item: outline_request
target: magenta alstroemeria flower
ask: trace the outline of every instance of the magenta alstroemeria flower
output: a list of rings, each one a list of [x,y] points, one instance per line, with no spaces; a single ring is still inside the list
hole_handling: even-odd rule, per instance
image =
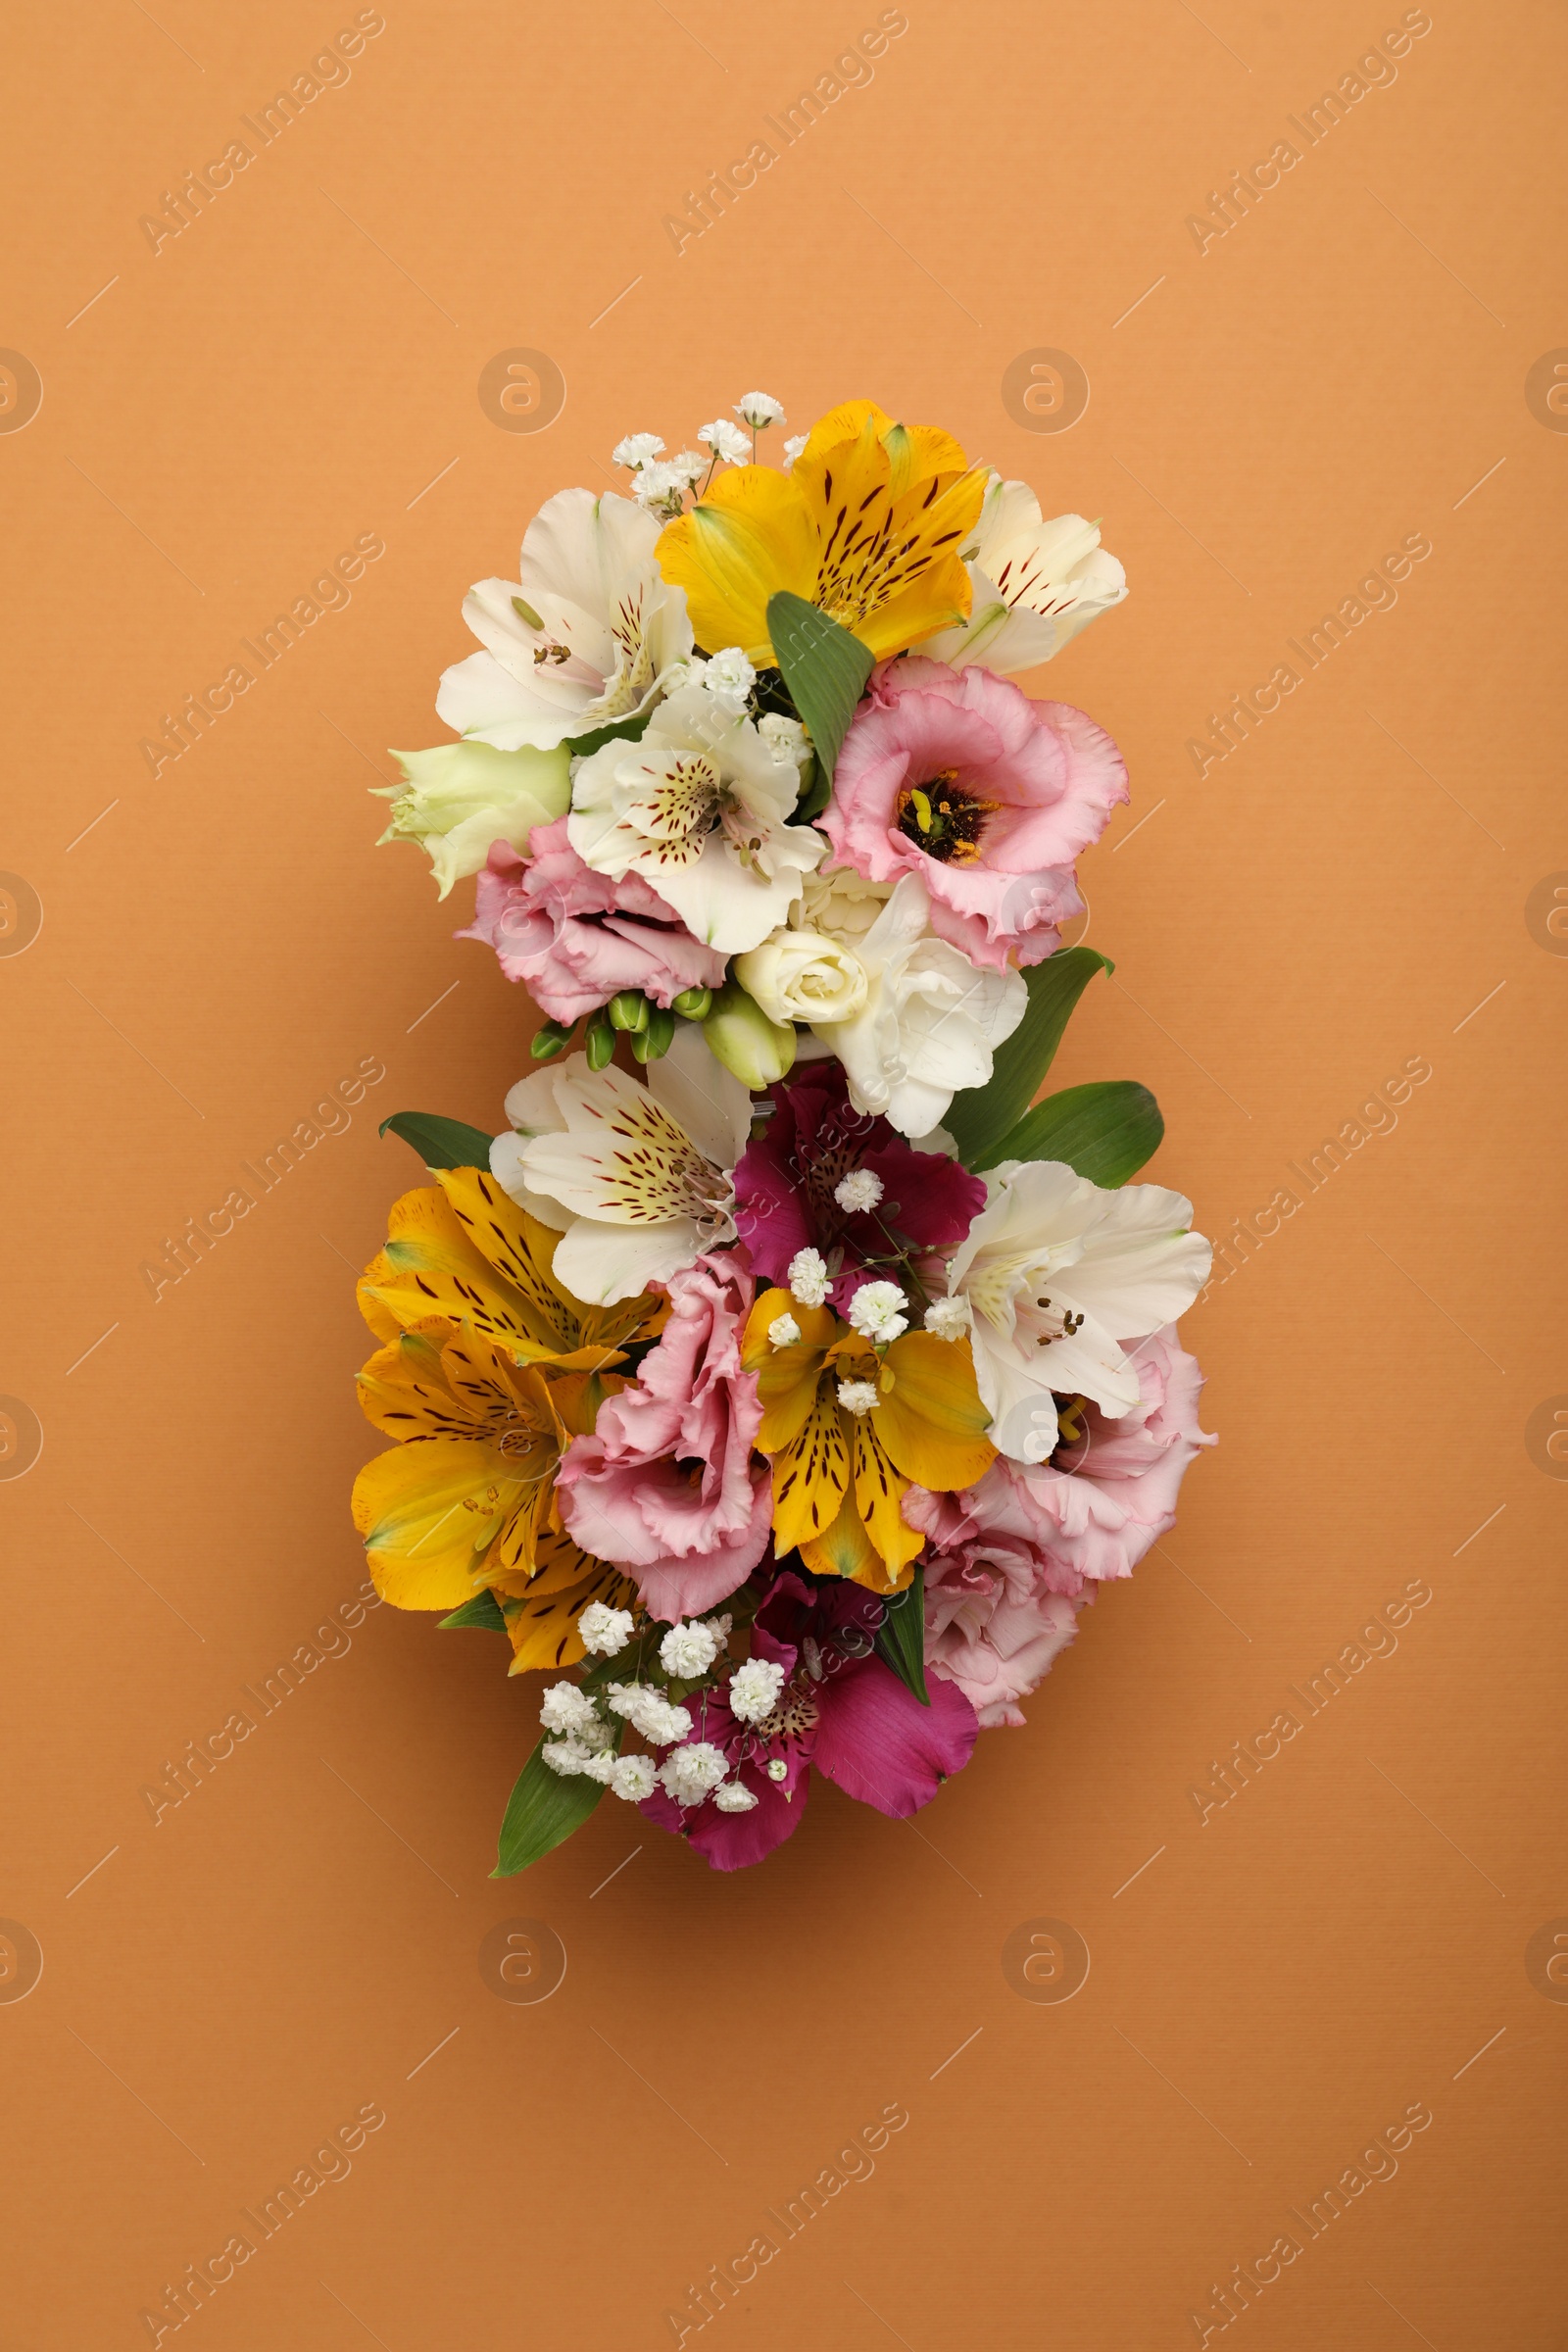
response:
[[[944,1153],[918,1152],[882,1117],[858,1112],[850,1101],[843,1065],[837,1059],[809,1062],[770,1089],[773,1108],[761,1140],[750,1143],[735,1171],[735,1224],[758,1274],[787,1287],[789,1262],[800,1250],[843,1250],[830,1298],[841,1314],[862,1283],[886,1274],[889,1260],[954,1248],[965,1237],[986,1200],[986,1184]],[[863,1169],[876,1178],[883,1190],[874,1209],[847,1211],[834,1197],[844,1178]]]
[[[928,1677],[929,1706],[924,1706],[872,1650],[883,1604],[852,1582],[810,1584],[789,1570],[776,1578],[753,1624],[752,1655],[778,1664],[785,1676],[773,1713],[758,1724],[740,1721],[720,1693],[694,1694],[686,1703],[694,1718],[691,1742],[708,1741],[723,1750],[735,1779],[759,1799],[749,1812],[724,1812],[710,1798],[685,1809],[661,1789],[642,1803],[642,1812],[664,1828],[684,1833],[714,1869],[731,1870],[758,1862],[794,1832],[804,1812],[813,1765],[849,1795],[893,1817],[906,1818],[921,1808],[969,1758],[979,1729],[975,1710],[955,1683]]]

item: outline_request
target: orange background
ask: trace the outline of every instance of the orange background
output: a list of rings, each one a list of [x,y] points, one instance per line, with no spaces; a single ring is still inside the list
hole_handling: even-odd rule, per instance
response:
[[[12,692],[2,864],[38,894],[43,928],[0,968],[9,1054],[4,1391],[38,1417],[42,1455],[0,1489],[6,1540],[7,1942],[0,2037],[7,2077],[8,2341],[95,2350],[152,2339],[142,2315],[366,2105],[386,2123],[178,2331],[213,2352],[671,2344],[686,2298],[890,2105],[909,2120],[700,2333],[768,2347],[1157,2347],[1240,2341],[1259,2352],[1558,2343],[1546,2249],[1560,2219],[1561,1996],[1560,1584],[1561,1253],[1541,1195],[1565,1140],[1546,1020],[1565,976],[1551,892],[1568,859],[1559,775],[1562,422],[1529,370],[1568,339],[1558,283],[1563,20],[1547,6],[1451,7],[1314,146],[1288,127],[1401,17],[1397,6],[908,7],[908,28],[716,223],[677,255],[662,220],[821,74],[878,9],[704,0],[564,9],[390,4],[351,71],[156,255],[137,222],[352,20],[353,8],[77,5],[17,22],[6,135],[13,269],[0,338],[39,370],[42,409],[0,442]],[[1158,1091],[1169,1136],[1153,1169],[1220,1239],[1292,1185],[1303,1200],[1187,1319],[1221,1446],[1194,1469],[1171,1541],[1096,1608],[1035,1700],[910,1827],[815,1790],[802,1833],[763,1870],[724,1879],[613,1802],[525,1881],[490,1883],[496,1826],[537,1711],[495,1642],[377,1609],[187,1800],[153,1819],[143,1793],[361,1584],[347,1490],[373,1442],[350,1389],[366,1346],[350,1288],[416,1163],[376,1123],[403,1106],[497,1125],[530,1016],[408,850],[374,851],[387,747],[433,743],[438,672],[471,649],[458,607],[556,487],[605,484],[614,439],[650,427],[676,448],[754,384],[783,399],[793,430],[851,394],[945,426],[1059,510],[1101,515],[1133,593],[1032,684],[1092,710],[1127,752],[1135,798],[1083,866],[1092,940],[1117,958],[1078,1012],[1052,1083],[1137,1075]],[[364,533],[385,556],[181,759],[150,775],[140,743]],[[1199,778],[1188,742],[1411,534],[1433,552],[1241,746]],[[156,1303],[140,1269],[364,1059],[386,1066],[352,1116]],[[1432,1597],[1222,1810],[1188,1793],[1413,1582]],[[561,1939],[568,1973],[543,2005],[498,1999],[476,1957],[490,1929],[525,1915]],[[567,401],[547,431],[504,431],[475,393],[488,361],[524,346],[557,362]],[[1070,2002],[1022,1998],[1003,1947],[1049,1918],[1085,1939],[1092,1972]],[[1042,346],[1076,358],[1092,398],[1068,432],[1004,405],[1005,369]],[[1313,1193],[1289,1173],[1413,1058],[1432,1076]],[[1294,136],[1302,160],[1204,252],[1185,223],[1231,174]],[[1293,2221],[1411,2105],[1433,2120],[1316,2237]],[[1302,2249],[1221,2334],[1208,2293],[1287,2232]]]

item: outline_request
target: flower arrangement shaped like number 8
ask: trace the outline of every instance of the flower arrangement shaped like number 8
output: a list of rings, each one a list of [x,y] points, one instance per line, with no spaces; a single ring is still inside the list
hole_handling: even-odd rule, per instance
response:
[[[543,1670],[542,1732],[505,1812],[498,1876],[550,1852],[612,1791],[726,1870],[760,1860],[801,1824],[813,1769],[885,1815],[911,1815],[1042,1680],[1100,1583],[1125,1576],[1173,1520],[1178,1486],[1198,1447],[1200,1375],[1174,1329],[1206,1281],[1211,1254],[1175,1191],[1128,1182],[1161,1142],[1160,1112],[1142,1085],[1112,1080],[1036,1097],[1077,998],[1105,958],[1059,936],[1081,907],[1074,865],[1129,793],[1112,739],[1070,704],[1029,698],[1008,675],[1044,662],[1127,593],[1122,568],[1080,515],[1045,519],[1031,490],[971,465],[953,437],[851,401],[762,465],[759,439],[785,421],[777,401],[752,393],[673,459],[651,433],[619,444],[630,495],[560,491],[526,527],[517,580],[479,582],[463,608],[481,649],[444,673],[436,709],[458,739],[400,759],[388,835],[421,843],[442,890],[476,876],[472,928],[544,1014],[498,1134],[416,1112],[387,1122],[423,1156],[434,1182],[402,1198],[359,1295],[379,1348],[359,1378],[365,1412],[392,1444],[358,1478],[353,1512],[383,1598],[508,1638],[514,1674]]]

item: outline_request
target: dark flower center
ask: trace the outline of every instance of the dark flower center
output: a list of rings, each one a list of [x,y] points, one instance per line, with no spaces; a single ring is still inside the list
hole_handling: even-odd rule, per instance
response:
[[[1000,806],[956,787],[956,769],[948,769],[919,785],[906,787],[900,796],[896,819],[898,830],[937,862],[971,863],[978,859],[987,817],[996,813]]]

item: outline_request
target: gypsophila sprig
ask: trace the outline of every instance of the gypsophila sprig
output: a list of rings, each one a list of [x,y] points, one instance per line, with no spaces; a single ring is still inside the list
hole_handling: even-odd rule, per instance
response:
[[[495,1130],[416,1112],[387,1122],[423,1159],[358,1289],[374,1348],[358,1381],[363,1409],[387,1444],[356,1480],[353,1514],[383,1599],[501,1636],[514,1676],[537,1675],[537,1731],[503,1822],[500,1874],[529,1867],[613,1796],[721,1871],[757,1863],[801,1827],[817,1773],[895,1820],[928,1804],[989,1728],[1014,1724],[1101,1585],[1121,1581],[1172,1524],[1181,1478],[1200,1448],[1200,1373],[1175,1327],[1205,1287],[1210,1254],[1180,1193],[1133,1179],[1163,1134],[1153,1098],[1132,1081],[1085,1081],[1037,1104],[1065,1011],[1103,957],[1061,941],[1083,908],[1076,868],[1129,794],[1120,753],[1091,717],[1015,683],[1126,597],[1124,570],[1082,515],[1046,516],[1033,489],[972,462],[951,434],[851,399],[788,439],[784,404],[756,390],[700,425],[627,432],[612,450],[622,487],[558,489],[524,526],[514,579],[492,545],[462,610],[478,647],[445,670],[435,702],[449,740],[400,754],[385,838],[421,848],[442,897],[473,880],[473,940],[538,1011]]]

